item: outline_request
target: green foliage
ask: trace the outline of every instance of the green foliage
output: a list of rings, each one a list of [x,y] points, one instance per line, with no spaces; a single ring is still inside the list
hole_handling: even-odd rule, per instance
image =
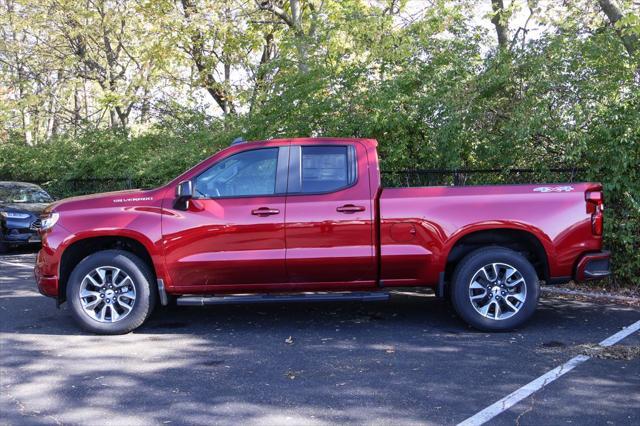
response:
[[[60,137],[45,145],[32,147],[13,142],[0,145],[0,155],[4,160],[2,166],[3,175],[19,179],[42,181],[74,179],[128,177],[151,184],[159,184],[175,176],[204,158],[208,157],[224,146],[228,145],[228,140],[220,140],[218,135],[208,132],[195,132],[188,135],[173,135],[168,133],[152,132],[137,137],[129,137],[125,134],[105,130],[89,132],[78,138]]]

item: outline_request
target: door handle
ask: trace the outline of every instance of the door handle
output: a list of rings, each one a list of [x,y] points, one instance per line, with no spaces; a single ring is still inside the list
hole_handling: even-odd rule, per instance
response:
[[[365,207],[363,206],[357,206],[352,204],[348,204],[336,208],[336,211],[343,213],[348,213],[348,214],[352,213],[365,211]]]
[[[261,216],[266,216],[275,215],[280,213],[279,209],[274,209],[266,207],[260,207],[262,208],[255,209],[251,211],[252,215]]]

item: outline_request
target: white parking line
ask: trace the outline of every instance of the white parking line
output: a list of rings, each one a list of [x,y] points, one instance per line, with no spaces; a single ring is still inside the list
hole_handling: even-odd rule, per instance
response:
[[[567,362],[541,376],[520,388],[486,408],[458,424],[458,426],[473,426],[482,425],[544,387],[570,371],[582,363],[586,362],[591,357],[584,355],[578,355]],[[603,347],[611,346],[640,329],[640,320],[629,326],[599,343]]]
[[[600,342],[599,345],[605,347],[611,346],[637,331],[640,330],[640,321],[638,321],[623,329],[617,333]]]
[[[5,264],[11,266],[23,268],[32,269],[34,268],[33,265],[27,265],[18,263],[14,263],[0,260],[0,264]]]

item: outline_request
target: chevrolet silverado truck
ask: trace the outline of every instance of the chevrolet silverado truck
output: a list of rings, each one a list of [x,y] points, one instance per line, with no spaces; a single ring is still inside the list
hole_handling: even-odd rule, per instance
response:
[[[438,296],[449,298],[457,314],[475,328],[493,331],[508,330],[522,325],[535,311],[540,292],[540,280],[548,283],[601,278],[609,275],[609,253],[602,250],[603,194],[601,183],[448,187],[382,188],[375,139],[299,138],[240,143],[227,147],[158,189],[123,191],[71,198],[49,205],[41,219],[42,248],[37,257],[35,276],[40,293],[70,304],[70,313],[81,327],[99,334],[124,334],[142,325],[157,304],[199,305],[283,301],[385,300],[395,287],[431,287]]]

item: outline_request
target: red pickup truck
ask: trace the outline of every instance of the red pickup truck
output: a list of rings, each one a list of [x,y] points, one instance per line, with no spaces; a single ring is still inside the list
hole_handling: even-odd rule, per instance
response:
[[[127,333],[144,323],[156,304],[201,305],[244,302],[350,300],[382,300],[389,297],[389,290],[400,287],[432,287],[438,296],[450,298],[456,312],[471,325],[482,330],[506,330],[519,326],[533,314],[539,297],[539,281],[555,282],[601,278],[609,274],[609,252],[602,251],[603,193],[599,183],[404,188],[382,189],[375,139],[301,138],[239,143],[217,153],[160,188],[107,193],[67,199],[47,207],[42,217],[42,248],[37,257],[35,274],[40,293],[70,303],[72,315],[83,328],[101,334]]]

